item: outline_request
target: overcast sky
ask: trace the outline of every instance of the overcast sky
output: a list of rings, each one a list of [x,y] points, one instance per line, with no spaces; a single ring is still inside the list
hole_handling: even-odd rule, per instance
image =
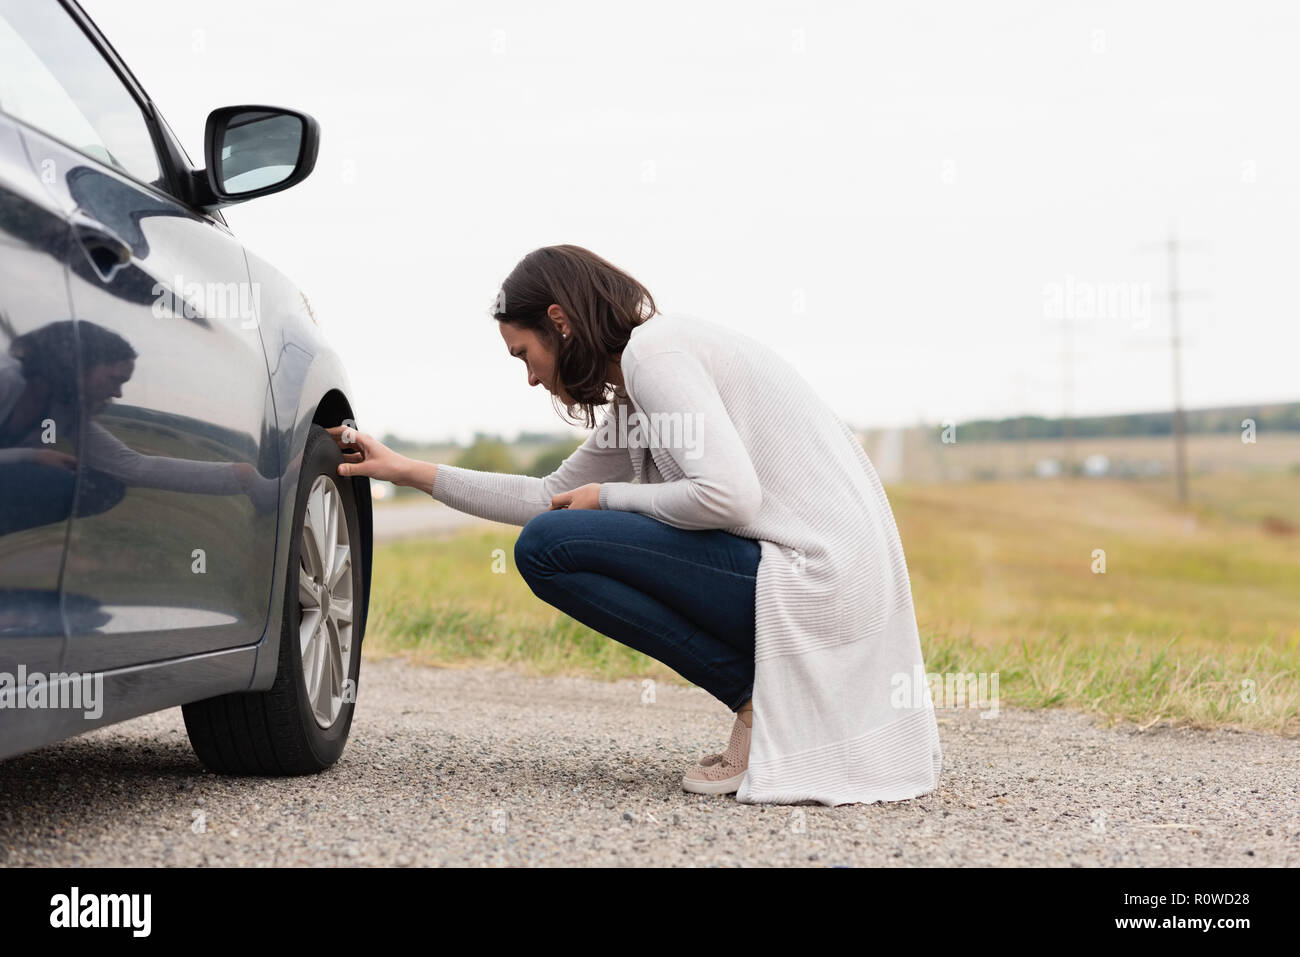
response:
[[[1174,222],[1181,237],[1206,242],[1181,256],[1183,285],[1208,294],[1183,304],[1185,401],[1189,407],[1300,398],[1300,112],[1300,11],[1287,2],[1157,3],[653,3],[492,3],[82,0],[197,159],[209,109],[244,102],[291,105],[319,118],[323,141],[314,175],[290,191],[226,210],[236,234],[299,283],[350,370],[362,429],[427,439],[564,428],[542,386],[531,388],[485,311],[505,275],[531,248],[565,242],[589,247],[647,284],[663,311],[693,312],[766,341],[794,363],[839,414],[858,427],[1062,411],[1065,325],[1074,330],[1074,410],[1080,414],[1169,408],[1172,390],[1165,254],[1155,247]]]

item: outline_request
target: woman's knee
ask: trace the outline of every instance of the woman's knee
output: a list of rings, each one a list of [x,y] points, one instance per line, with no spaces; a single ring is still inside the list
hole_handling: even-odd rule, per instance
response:
[[[559,527],[558,522],[567,510],[552,510],[537,514],[525,524],[517,537],[514,547],[515,565],[523,575],[535,574],[543,569],[547,552],[558,539]]]

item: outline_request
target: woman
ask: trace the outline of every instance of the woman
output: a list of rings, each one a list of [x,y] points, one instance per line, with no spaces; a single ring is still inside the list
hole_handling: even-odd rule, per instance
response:
[[[529,385],[543,384],[569,411],[580,406],[590,429],[596,406],[612,406],[597,430],[547,478],[507,475],[407,460],[366,434],[339,426],[331,430],[345,453],[340,475],[369,475],[419,489],[462,512],[523,526],[515,547],[516,564],[536,595],[585,624],[664,662],[737,712],[728,748],[687,770],[681,786],[697,793],[733,793],[741,803],[865,803],[913,798],[936,788],[941,759],[935,714],[924,681],[924,670],[904,557],[890,507],[874,470],[852,432],[778,353],[748,336],[691,315],[659,313],[649,292],[629,275],[586,249],[565,245],[536,249],[507,276],[492,312],[509,353],[526,363]]]

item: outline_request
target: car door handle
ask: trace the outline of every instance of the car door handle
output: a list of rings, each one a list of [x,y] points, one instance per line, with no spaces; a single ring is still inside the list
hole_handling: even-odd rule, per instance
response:
[[[99,277],[106,283],[111,282],[117,272],[131,261],[133,253],[131,246],[110,229],[91,217],[79,212],[72,215],[72,228],[79,244]]]

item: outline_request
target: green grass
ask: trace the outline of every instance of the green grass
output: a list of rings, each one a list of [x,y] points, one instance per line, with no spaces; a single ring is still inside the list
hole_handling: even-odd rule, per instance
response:
[[[1097,480],[988,482],[890,487],[889,494],[907,556],[927,672],[997,672],[1000,706],[1077,708],[1113,719],[1300,733],[1300,535],[1271,534],[1261,521],[1272,515],[1300,523],[1300,473],[1198,477],[1193,484],[1194,507],[1185,512],[1174,505],[1166,483]],[[579,674],[603,678],[642,677],[685,683],[665,666],[572,620],[534,597],[513,566],[514,531],[385,545],[377,550],[368,654],[402,654],[424,663],[446,666],[486,663],[509,665],[536,674]],[[1093,572],[1095,549],[1105,551],[1106,573]]]
[[[610,679],[635,675],[682,682],[668,667],[585,626],[536,598],[513,566],[513,545],[518,533],[490,531],[463,534],[443,539],[396,542],[376,548],[371,613],[366,642],[367,655],[402,655],[418,663],[447,667],[489,664],[516,666],[532,674],[589,676]]]

